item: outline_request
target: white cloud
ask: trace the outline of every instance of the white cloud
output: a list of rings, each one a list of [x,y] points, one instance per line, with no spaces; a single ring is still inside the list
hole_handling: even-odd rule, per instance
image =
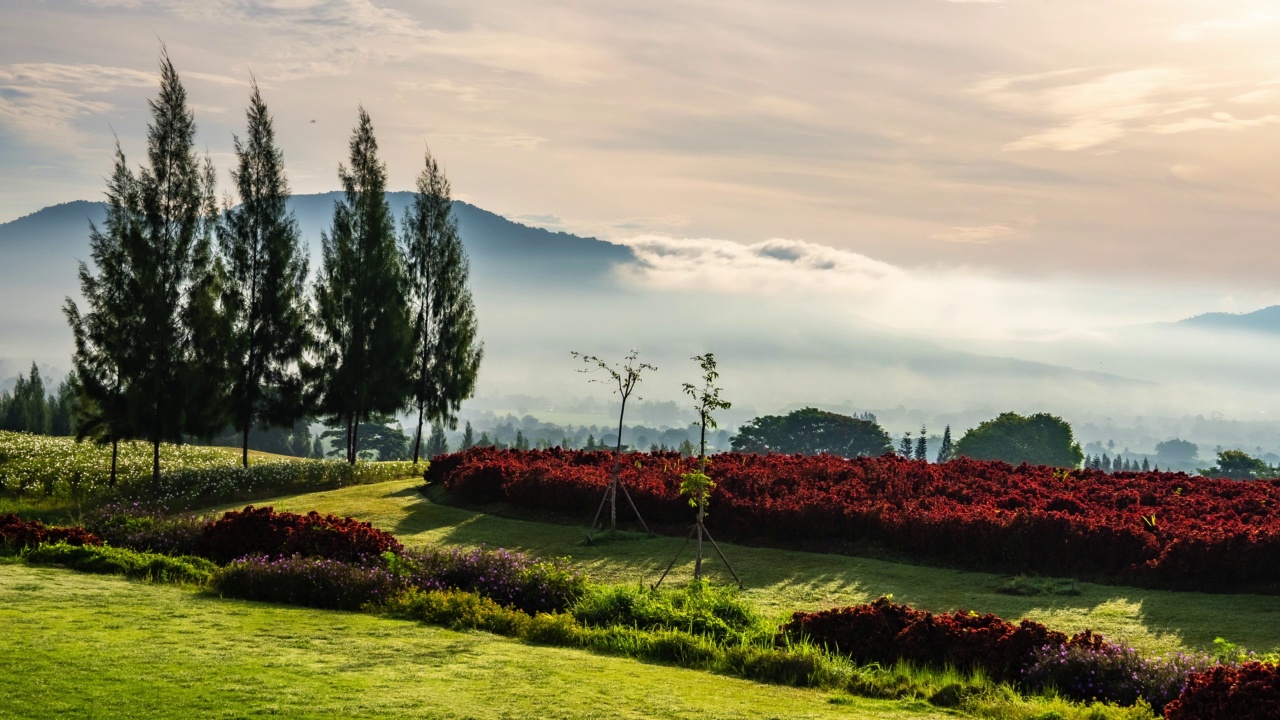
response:
[[[1262,10],[1255,10],[1197,22],[1185,23],[1175,28],[1170,35],[1173,40],[1184,42],[1203,40],[1206,36],[1229,32],[1247,31],[1276,24],[1277,17],[1274,13]]]
[[[931,235],[931,239],[946,241],[946,242],[985,245],[1010,239],[1016,235],[1017,231],[1007,225],[993,224],[984,226],[960,227],[952,227],[945,231]]]
[[[1151,125],[1146,129],[1150,132],[1161,134],[1173,134],[1206,129],[1235,131],[1266,126],[1280,122],[1280,115],[1270,115],[1249,119],[1237,118],[1226,112],[1215,112],[1209,117],[1196,117],[1188,118],[1172,123]]]

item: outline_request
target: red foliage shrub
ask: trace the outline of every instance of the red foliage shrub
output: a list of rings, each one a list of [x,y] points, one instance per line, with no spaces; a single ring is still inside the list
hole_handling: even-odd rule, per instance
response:
[[[99,546],[103,544],[101,539],[79,527],[47,527],[38,521],[25,521],[15,514],[0,516],[0,548],[7,547],[12,550],[36,546],[43,543],[51,543],[66,542],[67,544],[80,546],[87,545]]]
[[[815,612],[797,612],[779,629],[779,636],[796,640],[805,638],[832,651],[847,655],[860,663],[892,663],[901,660],[933,667],[951,666],[966,669],[982,669],[995,679],[1012,682],[1020,679],[1023,670],[1035,661],[1037,651],[1046,646],[1065,646],[1073,642],[1090,644],[1099,636],[1082,634],[1069,641],[1066,635],[1029,620],[1015,625],[990,614],[982,615],[962,611],[937,615],[881,598],[870,604]]]
[[[1249,662],[1236,667],[1220,665],[1202,673],[1192,674],[1180,697],[1167,705],[1164,711],[1165,720],[1273,720],[1280,717],[1280,669],[1276,665]]]
[[[1240,481],[1194,477],[1179,473],[1106,473],[963,459],[934,465],[893,456],[847,459],[831,456],[725,454],[712,456],[709,474],[717,485],[710,496],[711,524],[734,536],[759,540],[872,540],[897,551],[999,571],[1099,575],[1113,578],[1148,579],[1207,589],[1280,587],[1280,481]],[[433,460],[426,477],[471,502],[503,501],[530,508],[589,515],[598,504],[614,462],[610,453],[560,450],[509,451],[475,448]],[[679,495],[680,476],[697,462],[674,453],[631,453],[621,458],[622,479],[645,518],[656,523],[687,523],[690,511]]]
[[[314,511],[304,515],[285,512],[276,513],[271,507],[256,508],[251,505],[242,510],[226,512],[220,520],[206,524],[197,544],[199,554],[221,564],[250,555],[273,557],[293,556],[317,557],[344,562],[353,562],[388,551],[399,552],[404,548],[393,536],[375,528],[370,523],[329,515],[322,516]]]

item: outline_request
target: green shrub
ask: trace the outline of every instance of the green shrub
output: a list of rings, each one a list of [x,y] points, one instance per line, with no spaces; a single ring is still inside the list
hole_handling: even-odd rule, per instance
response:
[[[575,618],[584,624],[595,627],[627,626],[645,630],[670,630],[711,637],[718,642],[735,641],[751,636],[771,635],[772,629],[764,625],[752,606],[740,596],[736,588],[696,581],[683,588],[657,591],[638,586],[594,586],[574,606],[571,611]]]
[[[171,556],[154,553],[133,551],[125,548],[90,546],[75,546],[60,543],[42,545],[27,551],[23,557],[28,563],[61,565],[78,571],[103,574],[116,574],[159,582],[181,582],[203,584],[208,582],[216,566],[204,558],[185,556]]]
[[[454,590],[435,590],[425,591],[412,587],[385,603],[384,610],[390,615],[418,620],[455,629],[476,629],[503,635],[520,637],[526,634],[533,618],[523,612],[503,607],[489,598],[467,592]]]

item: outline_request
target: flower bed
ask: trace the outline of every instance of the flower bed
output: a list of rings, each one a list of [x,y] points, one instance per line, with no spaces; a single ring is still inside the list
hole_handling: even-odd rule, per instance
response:
[[[199,554],[221,564],[252,554],[276,557],[296,555],[322,558],[343,562],[355,562],[387,552],[400,552],[404,547],[391,535],[375,528],[369,523],[330,515],[321,515],[314,511],[304,515],[285,512],[276,513],[271,507],[256,508],[251,505],[240,511],[229,511],[219,520],[206,524],[197,545]]]
[[[1244,586],[1259,590],[1280,590],[1280,481],[1239,481],[1194,477],[1179,473],[1107,473],[960,459],[938,465],[892,457],[846,459],[830,456],[725,454],[713,456],[708,473],[716,484],[710,498],[712,526],[729,535],[757,540],[875,541],[897,551],[998,571],[1101,576],[1117,579],[1141,579],[1214,590]],[[610,453],[560,450],[509,451],[477,448],[434,459],[426,476],[470,503],[502,501],[524,507],[589,516],[598,505],[614,461]],[[650,523],[687,523],[690,512],[679,495],[680,475],[692,470],[696,461],[671,453],[634,453],[623,456],[620,475],[641,512]]]
[[[1202,673],[1192,675],[1183,694],[1165,708],[1164,717],[1168,720],[1273,720],[1280,717],[1280,669],[1276,665],[1248,662],[1237,667],[1219,666]]]
[[[64,543],[77,546],[87,545],[102,546],[102,540],[80,527],[47,527],[38,521],[26,521],[15,515],[0,516],[0,549],[19,550],[30,547],[35,547],[43,543]]]

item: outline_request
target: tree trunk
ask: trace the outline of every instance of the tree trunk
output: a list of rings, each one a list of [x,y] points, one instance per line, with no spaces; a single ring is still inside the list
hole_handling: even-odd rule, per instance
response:
[[[156,438],[153,442],[153,469],[151,482],[153,499],[158,499],[160,491],[160,440]]]
[[[112,456],[109,483],[109,487],[114,488],[116,484],[117,480],[118,452],[118,446],[119,440],[113,438],[112,443]]]
[[[359,425],[358,420],[353,423],[352,436],[352,446],[350,464],[354,466],[356,463],[358,455],[358,433]]]
[[[248,468],[249,464],[248,459],[249,432],[249,423],[246,423],[243,432],[242,459],[242,464],[244,468]]]
[[[695,580],[700,580],[702,576],[703,542],[703,510],[704,506],[702,493],[699,494],[699,506],[698,517],[696,527],[697,540],[696,545],[695,568]]]
[[[614,456],[613,470],[609,495],[611,522],[611,531],[617,532],[617,519],[616,506],[617,488],[620,481],[620,456],[622,441],[623,421],[627,396],[623,396],[621,406],[617,439]]]
[[[423,421],[424,405],[419,404],[419,412],[414,444],[413,462],[414,466],[418,465],[423,425]]]

